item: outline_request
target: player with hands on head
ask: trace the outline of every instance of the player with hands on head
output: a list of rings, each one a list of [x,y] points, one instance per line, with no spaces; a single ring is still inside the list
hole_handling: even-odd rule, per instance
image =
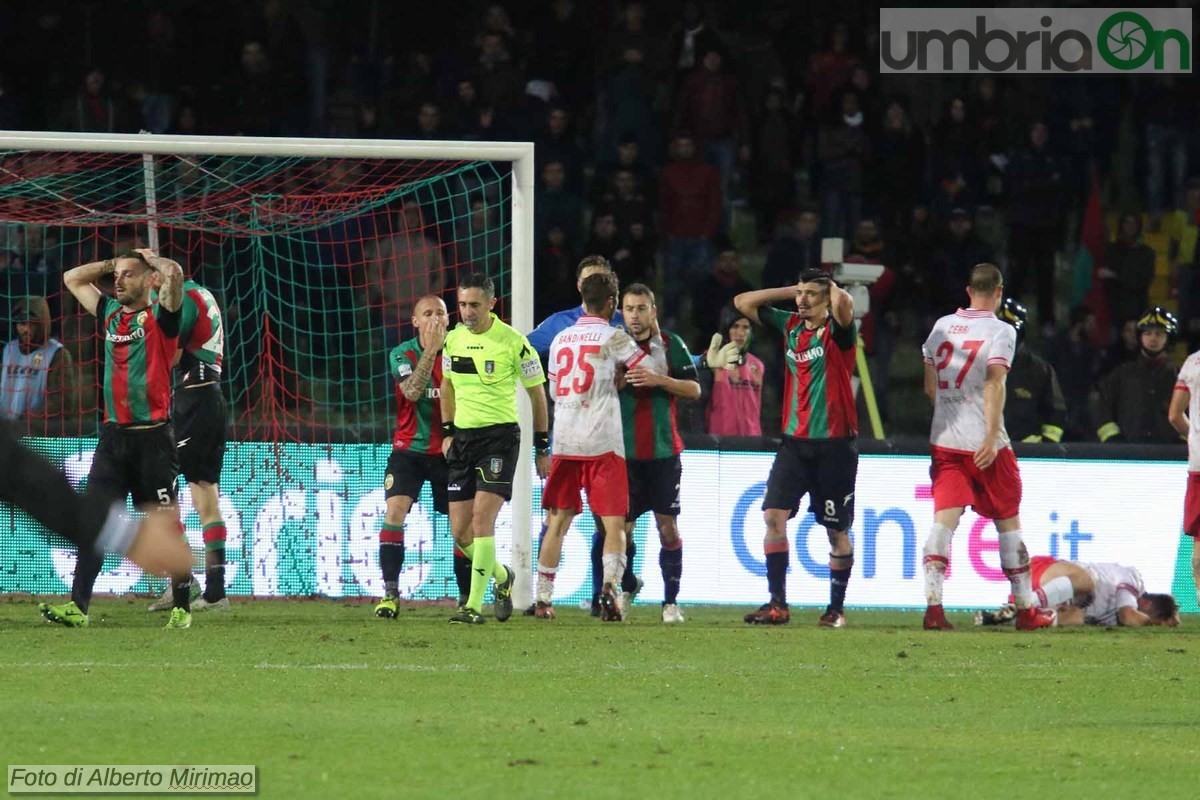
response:
[[[786,523],[798,513],[803,495],[809,495],[810,510],[827,531],[830,547],[830,601],[817,624],[822,627],[841,628],[845,626],[844,601],[854,562],[853,545],[849,535],[854,516],[857,463],[857,413],[850,378],[854,368],[857,334],[852,297],[819,268],[803,271],[796,285],[737,294],[733,302],[740,314],[782,334],[786,368],[783,403],[782,440],[771,469],[762,506],[766,527],[764,543],[770,600],[743,618],[747,624],[779,625],[791,621],[785,592],[789,555]],[[772,305],[791,299],[797,311],[785,312]]]

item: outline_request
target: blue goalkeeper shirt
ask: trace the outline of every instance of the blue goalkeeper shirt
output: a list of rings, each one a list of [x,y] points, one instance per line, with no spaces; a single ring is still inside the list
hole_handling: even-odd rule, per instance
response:
[[[548,358],[550,348],[554,338],[559,333],[574,325],[585,313],[583,307],[580,305],[573,308],[553,313],[539,324],[527,337],[530,344],[543,359]],[[616,327],[624,325],[621,313],[617,310],[609,325]]]
[[[530,344],[543,359],[548,358],[551,345],[556,335],[562,331],[574,325],[584,314],[584,308],[580,305],[573,308],[553,313],[541,322],[527,337]],[[609,324],[615,327],[624,325],[621,313],[617,311]],[[692,361],[698,370],[700,367],[701,355],[692,355]]]

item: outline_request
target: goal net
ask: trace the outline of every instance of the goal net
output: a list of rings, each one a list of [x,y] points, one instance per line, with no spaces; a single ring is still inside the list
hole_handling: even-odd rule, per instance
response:
[[[410,337],[413,304],[424,294],[441,295],[455,318],[454,288],[461,276],[480,271],[496,280],[499,316],[525,332],[532,327],[532,145],[108,135],[0,133],[0,304],[11,371],[43,369],[52,361],[62,370],[45,383],[9,382],[0,409],[26,432],[32,445],[66,468],[78,485],[86,478],[102,417],[102,355],[95,322],[63,288],[62,273],[79,264],[111,257],[116,247],[148,245],[183,264],[186,275],[213,293],[224,319],[224,389],[230,410],[230,441],[221,482],[222,507],[229,531],[227,581],[233,594],[379,596],[378,533],[384,510],[383,480],[396,416],[396,390],[388,368],[389,350]],[[0,506],[0,523],[16,533],[0,540],[0,592],[62,593],[68,588],[75,555],[69,546],[46,546],[31,519]],[[402,595],[423,600],[453,595],[452,543],[445,517],[434,514],[427,486],[407,521]],[[530,487],[527,468],[503,526],[497,544],[513,541],[519,600],[528,598]],[[152,591],[152,585],[132,567],[110,557],[97,591]],[[181,504],[190,539],[200,549],[200,527],[181,478]]]

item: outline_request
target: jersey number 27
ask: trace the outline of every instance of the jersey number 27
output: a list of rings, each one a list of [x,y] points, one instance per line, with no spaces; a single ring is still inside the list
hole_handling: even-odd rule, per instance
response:
[[[960,389],[984,342],[983,340],[968,340],[963,342],[962,348],[967,354],[965,361],[955,378],[955,388]],[[947,341],[943,341],[937,349],[936,353],[939,359],[935,368],[939,376],[938,388],[944,390],[949,388],[949,382],[940,378],[942,371],[948,366],[954,355],[955,350],[954,345]]]

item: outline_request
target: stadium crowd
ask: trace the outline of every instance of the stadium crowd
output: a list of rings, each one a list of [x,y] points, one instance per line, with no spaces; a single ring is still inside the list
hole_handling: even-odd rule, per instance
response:
[[[1180,441],[1169,425],[1119,424],[1121,401],[1165,412],[1170,392],[1142,375],[1169,372],[1200,342],[1200,283],[1193,278],[1200,221],[1200,180],[1188,180],[1200,156],[1188,76],[1089,78],[920,77],[878,74],[878,8],[855,2],[816,6],[764,0],[744,3],[554,0],[436,5],[224,0],[163,5],[54,2],[4,5],[0,16],[0,129],[534,141],[537,161],[536,234],[537,318],[577,302],[573,269],[584,254],[604,255],[625,284],[642,281],[660,289],[663,318],[697,350],[738,325],[730,301],[744,290],[793,283],[804,269],[821,266],[821,237],[844,237],[846,260],[884,264],[861,330],[888,433],[922,433],[928,417],[897,398],[920,393],[917,346],[934,319],[966,301],[962,288],[974,264],[992,260],[1004,269],[1006,293],[1024,302],[1021,344],[1062,389],[1059,407],[1030,433],[1049,425],[1065,440]],[[62,274],[67,233],[35,225],[0,224],[0,273]],[[430,277],[409,299],[453,285],[438,270],[490,271],[460,249],[463,238],[501,236],[486,229],[493,196],[471,199],[474,222],[449,234],[409,275]],[[761,432],[778,432],[779,355],[772,343],[749,340],[764,384]],[[396,300],[368,276],[362,302],[385,308]],[[1168,333],[1160,347],[1141,341],[1150,328]],[[411,203],[409,232],[422,224],[422,207]],[[694,430],[709,429],[703,412],[691,414]],[[504,242],[482,242],[482,252],[498,253]]]

